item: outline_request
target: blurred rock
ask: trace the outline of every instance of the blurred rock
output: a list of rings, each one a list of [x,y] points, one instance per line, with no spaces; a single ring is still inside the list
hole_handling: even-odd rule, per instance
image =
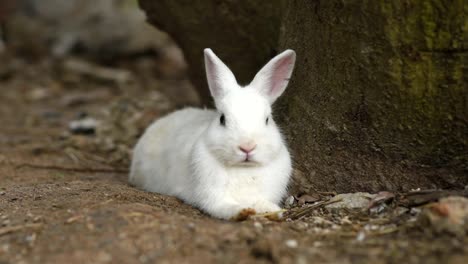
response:
[[[369,205],[370,200],[375,196],[375,195],[368,193],[362,192],[358,192],[356,193],[349,193],[339,194],[332,198],[334,200],[341,200],[341,201],[331,204],[327,205],[326,208],[337,208],[358,209],[367,208]]]
[[[98,121],[96,119],[89,117],[78,120],[75,120],[71,122],[70,121],[69,127],[70,131],[75,134],[85,134],[87,135],[94,134],[98,125]]]
[[[289,239],[285,241],[285,245],[289,248],[293,249],[298,247],[298,243],[297,240],[293,239]]]
[[[463,236],[468,233],[468,199],[464,197],[454,196],[450,197],[444,198],[438,202],[430,204],[424,207],[418,219],[421,224],[421,226],[429,228],[437,233],[448,233],[457,236]]]
[[[124,84],[132,80],[132,73],[126,70],[100,66],[83,60],[77,59],[67,59],[65,62],[64,67],[66,70],[71,71],[75,73],[93,78],[97,80],[113,82],[119,84]]]
[[[47,89],[43,87],[34,87],[28,94],[28,99],[32,101],[38,101],[43,100],[51,96],[49,92],[48,89]]]
[[[175,46],[168,35],[148,25],[144,13],[139,9],[135,0],[102,0],[98,1],[86,0],[22,0],[15,16],[10,18],[8,22],[9,35],[13,46],[20,46],[23,50],[30,48],[35,50],[44,48],[53,54],[60,57],[68,54],[73,51],[77,51],[91,54],[95,56],[106,58],[112,58],[117,55],[134,54],[144,53],[148,51],[160,53],[169,46]]]
[[[289,197],[285,199],[284,204],[286,208],[291,208],[294,204],[296,200],[294,196],[290,195],[292,196],[289,196]]]

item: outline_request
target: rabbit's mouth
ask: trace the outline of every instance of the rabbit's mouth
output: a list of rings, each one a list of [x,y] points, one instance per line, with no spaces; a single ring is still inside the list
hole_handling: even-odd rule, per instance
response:
[[[259,162],[253,159],[252,156],[249,156],[247,154],[243,160],[239,162],[239,165],[247,167],[256,166],[260,165],[259,164]]]
[[[255,167],[259,165],[260,164],[254,161],[242,161],[244,162],[240,162],[239,165],[243,167]]]

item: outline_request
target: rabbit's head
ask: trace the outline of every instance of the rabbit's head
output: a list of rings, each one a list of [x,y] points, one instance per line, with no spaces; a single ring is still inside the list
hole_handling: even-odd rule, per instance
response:
[[[273,58],[258,72],[251,83],[245,87],[241,87],[228,67],[215,55],[211,49],[205,49],[205,65],[208,83],[211,94],[214,99],[218,114],[210,125],[205,138],[207,148],[224,166],[261,166],[270,162],[277,156],[284,146],[281,135],[272,117],[271,106],[274,102],[285,90],[294,67],[295,59],[295,51],[287,50]]]

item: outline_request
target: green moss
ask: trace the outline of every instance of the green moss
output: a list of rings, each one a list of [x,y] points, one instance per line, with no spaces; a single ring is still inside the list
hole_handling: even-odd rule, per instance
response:
[[[392,99],[398,105],[398,115],[393,116],[394,120],[386,120],[387,128],[394,127],[401,127],[400,132],[405,134],[395,137],[401,139],[404,146],[416,142],[421,146],[417,148],[406,148],[406,153],[413,157],[419,157],[438,152],[443,147],[449,153],[451,146],[439,146],[440,139],[446,137],[454,137],[441,142],[461,142],[452,131],[464,131],[463,127],[453,122],[454,116],[459,116],[463,108],[463,98],[467,88],[463,84],[463,66],[466,62],[466,51],[456,51],[466,32],[466,21],[460,18],[460,11],[467,6],[461,1],[455,1],[451,4],[434,1],[409,1],[405,8],[399,3],[386,1],[380,5],[380,10],[387,19],[385,26],[385,36],[390,44],[391,54],[388,65],[390,81],[398,91],[399,96]]]
[[[433,49],[434,45],[434,41],[436,37],[436,32],[437,24],[435,23],[435,19],[433,5],[434,4],[429,1],[423,1],[423,4],[421,14],[421,22],[423,30],[426,47],[429,49]]]

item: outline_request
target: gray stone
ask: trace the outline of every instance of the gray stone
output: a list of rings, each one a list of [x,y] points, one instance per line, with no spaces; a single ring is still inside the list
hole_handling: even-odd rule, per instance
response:
[[[355,193],[349,193],[339,194],[332,198],[334,200],[340,200],[341,198],[341,201],[331,204],[327,205],[326,208],[335,208],[339,209],[343,208],[352,209],[363,209],[367,207],[368,206],[370,201],[375,195],[368,193],[362,192],[359,192]]]

